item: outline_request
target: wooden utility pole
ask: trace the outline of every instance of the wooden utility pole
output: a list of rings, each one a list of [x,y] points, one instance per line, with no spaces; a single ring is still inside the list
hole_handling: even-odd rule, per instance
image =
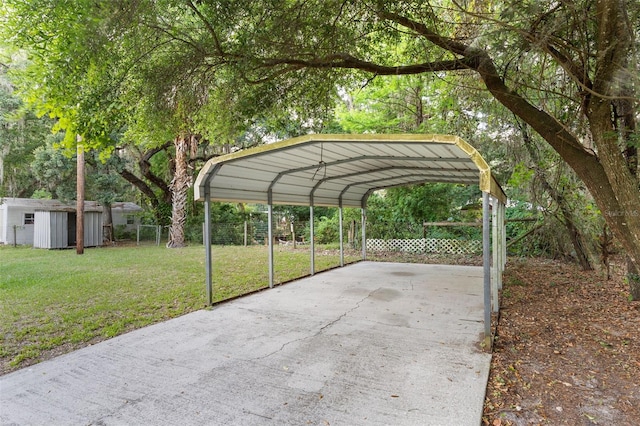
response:
[[[84,186],[85,188],[85,172],[84,149],[81,143],[82,139],[80,135],[77,138],[77,197],[76,218],[76,251],[78,255],[84,254],[84,215],[85,193]]]

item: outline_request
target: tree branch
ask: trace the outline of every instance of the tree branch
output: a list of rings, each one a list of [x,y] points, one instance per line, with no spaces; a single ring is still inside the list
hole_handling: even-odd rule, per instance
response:
[[[571,148],[572,154],[581,157],[595,159],[592,153],[586,150],[580,142],[551,116],[544,111],[536,108],[520,95],[511,90],[500,76],[493,61],[485,51],[442,36],[436,33],[423,24],[393,13],[382,11],[377,14],[384,19],[388,19],[413,30],[426,38],[435,45],[452,53],[467,58],[465,62],[479,73],[485,85],[495,98],[511,111],[530,125],[560,153],[567,152]]]
[[[213,39],[215,47],[219,56],[224,57],[225,53],[215,30],[211,24],[204,16],[196,6],[191,0],[186,1],[187,6],[191,9],[202,22],[206,26],[207,30],[211,35]]]
[[[173,142],[169,141],[158,147],[146,151],[141,157],[138,162],[141,174],[160,189],[163,194],[163,200],[169,204],[171,201],[171,191],[168,184],[162,179],[154,173],[152,172],[151,168],[150,159],[159,152],[165,150],[171,146]]]
[[[469,55],[470,46],[465,44],[442,36],[433,31],[423,24],[397,14],[385,11],[378,11],[377,13],[380,18],[392,21],[405,27],[424,37],[435,45],[447,51],[457,55],[468,57]]]
[[[143,194],[147,196],[150,201],[151,205],[155,208],[159,207],[159,202],[153,190],[141,179],[127,169],[122,169],[119,173],[122,177],[133,185],[140,190]]]
[[[466,70],[474,68],[473,62],[466,58],[443,61],[427,62],[419,64],[400,66],[386,66],[359,59],[348,54],[344,53],[324,57],[306,60],[297,58],[278,58],[264,59],[256,69],[283,67],[270,74],[269,76],[254,82],[264,82],[283,74],[304,68],[327,69],[355,69],[379,75],[402,75],[419,74],[429,72],[445,71]]]

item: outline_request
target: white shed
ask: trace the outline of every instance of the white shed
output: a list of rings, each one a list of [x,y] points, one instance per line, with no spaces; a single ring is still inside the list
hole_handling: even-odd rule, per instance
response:
[[[111,207],[112,213],[112,220],[114,229],[121,228],[127,231],[135,231],[137,227],[141,222],[141,214],[144,210],[134,202],[114,202]]]
[[[72,203],[64,203],[58,200],[14,198],[0,199],[0,244],[7,244],[32,245],[37,248],[63,248],[74,246],[76,242],[76,205]],[[85,247],[98,246],[103,244],[103,206],[94,201],[85,201],[85,232],[84,243]],[[142,211],[140,207],[133,203],[115,203],[112,210],[114,224],[126,224],[131,221],[134,227],[136,219],[133,215]]]
[[[35,210],[21,202],[21,199],[16,199],[6,198],[0,205],[0,243],[9,244],[20,244],[18,245],[32,244],[34,228]]]
[[[76,211],[71,211],[63,210],[57,211],[45,210],[47,211],[36,210],[35,217],[33,247],[50,249],[65,248],[76,245]],[[93,247],[102,245],[103,240],[102,235],[102,210],[86,210],[85,206],[84,223],[84,247]]]

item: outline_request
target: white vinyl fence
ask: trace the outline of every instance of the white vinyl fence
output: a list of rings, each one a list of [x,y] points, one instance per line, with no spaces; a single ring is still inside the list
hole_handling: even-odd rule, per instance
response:
[[[396,251],[416,253],[462,254],[476,254],[482,252],[482,241],[478,240],[466,240],[444,239],[423,238],[419,239],[390,239],[386,240],[380,239],[366,239],[367,250],[376,251]]]

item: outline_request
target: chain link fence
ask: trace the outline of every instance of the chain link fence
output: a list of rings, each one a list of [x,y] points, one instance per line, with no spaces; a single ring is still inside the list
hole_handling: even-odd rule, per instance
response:
[[[371,251],[386,251],[416,253],[459,254],[478,254],[482,249],[480,228],[469,226],[444,227],[402,223],[389,223],[368,221],[366,248]],[[246,221],[239,223],[211,223],[211,241],[213,245],[268,245],[268,221]],[[294,222],[282,220],[274,221],[273,228],[274,244],[291,246],[306,245],[310,240],[310,229],[309,222]],[[321,218],[314,222],[315,242],[321,244],[339,244],[340,234],[336,220]],[[342,234],[345,247],[351,249],[360,249],[362,244],[361,225],[360,221],[344,221]],[[198,235],[191,235],[190,241],[201,243],[204,225]]]

